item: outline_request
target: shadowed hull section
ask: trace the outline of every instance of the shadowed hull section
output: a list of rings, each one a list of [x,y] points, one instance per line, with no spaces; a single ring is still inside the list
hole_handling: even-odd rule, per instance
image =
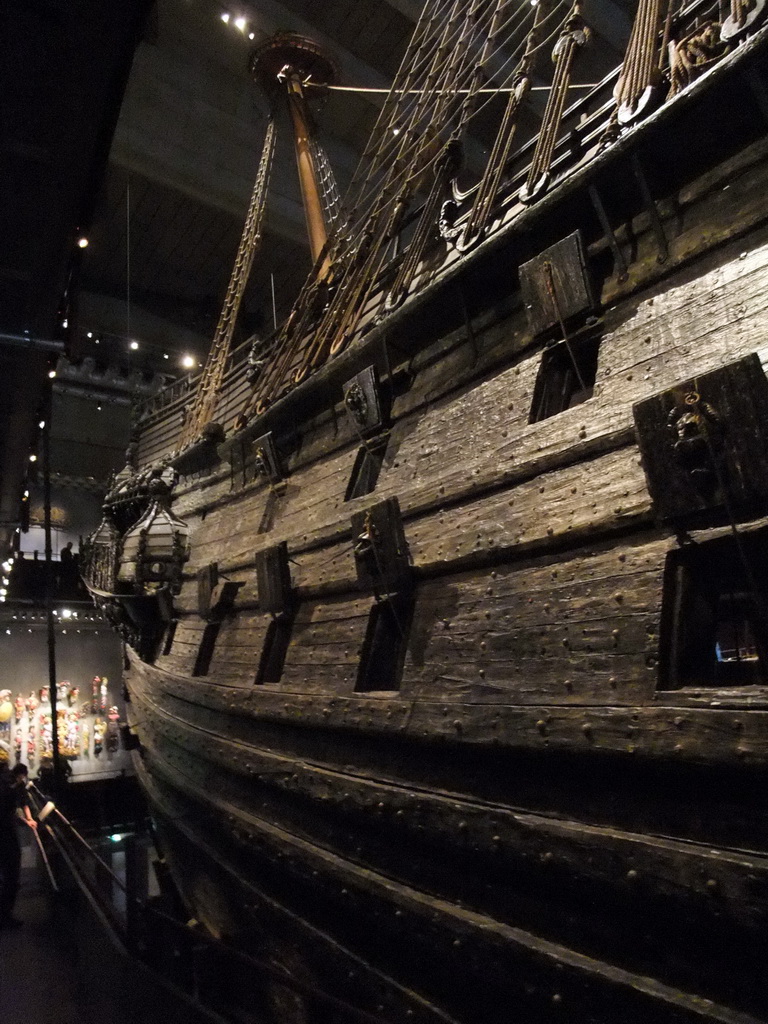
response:
[[[303,966],[337,994],[352,996],[335,984],[345,971],[372,970],[395,1007],[402,999],[420,1019],[475,1020],[507,1020],[510,1008],[524,1020],[548,1019],[565,1009],[582,1020],[741,1020],[742,1015],[685,994],[687,988],[746,1011],[764,1004],[760,966],[765,954],[765,900],[768,862],[757,852],[714,848],[706,841],[722,830],[724,812],[745,823],[765,818],[759,780],[748,770],[731,779],[738,801],[695,800],[714,774],[705,767],[682,769],[675,788],[688,787],[692,800],[678,809],[676,835],[650,834],[558,816],[551,807],[519,804],[534,787],[517,781],[521,772],[553,770],[511,751],[504,755],[405,741],[402,748],[390,746],[388,771],[374,754],[358,766],[347,761],[360,736],[313,735],[303,744],[301,727],[261,723],[257,715],[236,716],[171,696],[174,683],[155,670],[132,670],[133,706],[147,736],[142,771],[186,894],[212,928],[233,937],[263,930],[266,949],[273,933],[261,915],[279,920],[286,943],[301,942]],[[646,764],[617,777],[614,767],[581,757],[558,766],[587,788],[598,788],[597,773],[612,777],[617,800],[652,803]],[[474,761],[478,774],[496,778],[494,801],[472,792],[456,769]],[[416,757],[422,761],[424,781],[418,788],[400,774]],[[411,990],[441,1012],[410,1001]],[[663,773],[675,787],[675,767],[669,764]],[[324,955],[314,962],[315,944],[324,945]],[[191,843],[201,847],[202,857],[190,855]],[[715,818],[711,834],[702,818]],[[428,785],[433,772],[443,785]],[[330,975],[324,957],[335,960]]]

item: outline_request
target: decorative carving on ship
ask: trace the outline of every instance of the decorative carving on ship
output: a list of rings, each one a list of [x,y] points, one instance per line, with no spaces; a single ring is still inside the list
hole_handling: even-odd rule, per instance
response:
[[[183,566],[189,557],[187,525],[169,509],[174,472],[166,471],[140,474],[142,483],[135,479],[139,474],[118,475],[105,505],[105,517],[86,545],[83,563],[83,578],[95,601],[125,640],[141,652],[143,657],[152,658],[162,635],[172,618],[174,597],[181,588]],[[124,520],[129,511],[146,504],[146,509],[122,535],[112,519]]]

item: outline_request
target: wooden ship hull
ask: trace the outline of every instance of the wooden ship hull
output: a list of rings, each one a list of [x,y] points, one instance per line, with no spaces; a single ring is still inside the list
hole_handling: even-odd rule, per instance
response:
[[[189,554],[181,585],[150,653],[126,646],[131,723],[141,748],[134,756],[170,867],[192,912],[207,928],[373,1019],[394,1022],[743,1022],[768,1019],[768,816],[768,690],[761,644],[768,518],[767,383],[761,364],[768,320],[768,114],[764,28],[707,74],[527,207],[501,202],[491,231],[471,252],[441,247],[414,294],[244,426],[236,420],[250,393],[237,352],[220,389],[216,418],[227,440],[197,458],[173,453],[187,396],[167,394],[144,414],[138,439],[139,468],[173,460],[183,473],[171,497],[173,514],[189,528]],[[538,329],[520,268],[544,255],[562,269],[556,247],[576,234],[566,255],[588,294],[573,318]],[[579,403],[556,367],[564,341],[595,362],[591,396]],[[260,1019],[296,1022],[347,1019],[300,996],[265,1001]],[[381,406],[377,430],[368,434],[345,408],[344,387],[355,378]],[[751,634],[725,647],[738,626]]]

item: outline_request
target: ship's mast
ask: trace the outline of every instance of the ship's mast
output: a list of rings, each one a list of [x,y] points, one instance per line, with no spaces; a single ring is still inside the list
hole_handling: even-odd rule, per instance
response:
[[[282,94],[287,103],[293,129],[296,160],[309,241],[313,261],[316,265],[327,244],[329,211],[324,206],[320,183],[320,169],[317,163],[313,120],[306,100],[305,85],[311,82],[313,87],[322,87],[333,83],[337,77],[333,64],[312,41],[292,33],[280,33],[255,50],[251,63],[251,72],[273,101]],[[318,268],[318,277],[324,277],[329,267],[327,255]]]
[[[273,106],[283,93],[286,98],[293,128],[296,157],[309,241],[313,261],[317,266],[325,249],[328,235],[327,225],[335,213],[333,205],[337,197],[334,183],[328,181],[330,172],[326,162],[319,168],[322,155],[314,139],[313,124],[303,87],[309,80],[316,86],[328,86],[336,77],[334,66],[311,41],[292,34],[280,33],[255,50],[251,63],[251,72],[267,93]],[[274,119],[270,117],[258,172],[240,245],[216,333],[198,385],[192,406],[182,427],[178,448],[184,449],[195,443],[213,418],[231,347],[235,324],[255,253],[260,244],[269,178],[274,149]],[[326,255],[316,270],[318,278],[324,278],[331,264]]]

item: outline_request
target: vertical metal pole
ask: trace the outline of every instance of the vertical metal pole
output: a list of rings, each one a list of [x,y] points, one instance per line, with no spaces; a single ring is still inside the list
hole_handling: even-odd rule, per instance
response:
[[[44,522],[46,579],[45,594],[47,625],[48,666],[49,674],[49,688],[52,722],[52,741],[54,790],[58,794],[63,778],[58,738],[58,720],[55,625],[53,611],[55,588],[55,579],[52,555],[51,526],[50,432],[52,412],[51,385],[47,387],[42,438],[42,450],[44,501]]]

